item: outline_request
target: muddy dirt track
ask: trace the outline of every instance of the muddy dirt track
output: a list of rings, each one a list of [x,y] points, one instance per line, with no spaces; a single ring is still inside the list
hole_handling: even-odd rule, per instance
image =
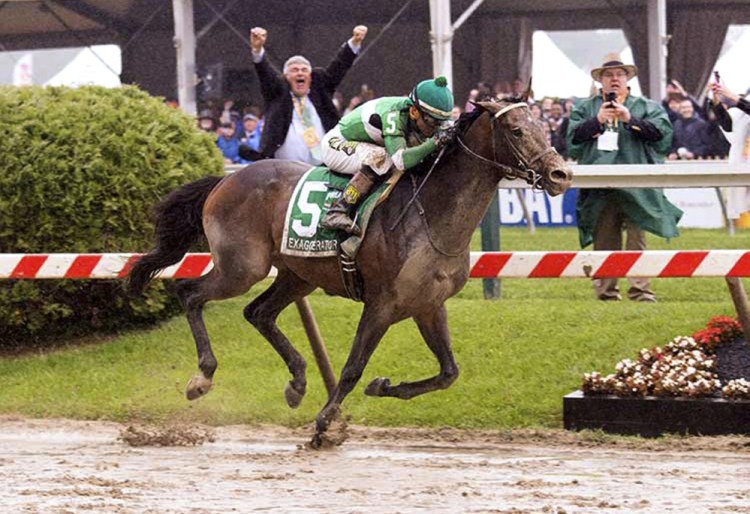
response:
[[[130,446],[121,439],[129,427],[114,423],[0,418],[0,513],[224,513],[235,512],[306,513],[515,513],[750,513],[750,438],[694,438],[665,441],[601,441],[601,436],[573,434],[561,431],[470,432],[447,429],[441,430],[348,428],[349,438],[342,446],[317,452],[303,448],[310,432],[272,427],[226,427],[213,429],[213,440],[194,446]],[[171,439],[178,443],[195,442],[188,438]]]

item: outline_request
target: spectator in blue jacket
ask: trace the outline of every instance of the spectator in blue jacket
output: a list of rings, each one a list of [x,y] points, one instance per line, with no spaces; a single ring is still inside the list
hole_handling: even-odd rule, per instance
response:
[[[225,164],[245,164],[248,162],[240,158],[239,151],[240,141],[235,136],[234,124],[230,122],[222,122],[218,131],[219,134],[217,138],[216,143],[223,155]]]
[[[246,145],[256,152],[259,151],[261,135],[261,128],[258,117],[255,114],[249,113],[243,117],[242,126],[237,136],[237,138],[241,144]]]

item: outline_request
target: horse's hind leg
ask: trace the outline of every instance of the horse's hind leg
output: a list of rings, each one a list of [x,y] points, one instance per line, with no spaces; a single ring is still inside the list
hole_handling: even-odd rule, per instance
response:
[[[377,378],[372,381],[365,390],[365,394],[372,396],[386,396],[407,399],[438,389],[444,389],[451,385],[458,377],[459,371],[452,352],[447,322],[447,314],[444,305],[434,311],[414,317],[416,323],[427,345],[436,357],[440,366],[440,373],[430,378],[414,382],[404,382],[392,387],[388,378]]]
[[[201,374],[191,378],[186,388],[186,396],[190,401],[206,394],[212,386],[212,378],[217,366],[203,318],[202,312],[206,301],[230,298],[244,293],[256,282],[265,276],[265,274],[236,274],[232,276],[222,273],[215,267],[207,274],[197,279],[184,280],[177,283],[177,295],[186,311],[186,315],[195,341],[198,357],[198,364]]]
[[[289,304],[310,294],[315,288],[287,270],[280,270],[278,276],[271,286],[253,301],[244,308],[244,316],[270,343],[286,364],[292,376],[285,390],[285,398],[289,407],[296,408],[300,403],[306,391],[306,363],[304,359],[281,331],[276,323],[277,317]]]

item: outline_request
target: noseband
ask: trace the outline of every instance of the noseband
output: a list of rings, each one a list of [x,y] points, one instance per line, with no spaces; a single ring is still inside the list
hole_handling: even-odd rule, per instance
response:
[[[530,159],[526,159],[522,153],[504,129],[502,132],[505,140],[510,148],[517,163],[515,167],[505,165],[497,162],[497,156],[495,136],[495,119],[499,120],[501,116],[513,109],[523,107],[528,109],[528,104],[522,102],[508,105],[497,112],[490,121],[492,136],[493,159],[488,159],[471,150],[463,141],[460,137],[456,138],[462,149],[470,155],[492,166],[501,170],[504,178],[511,180],[520,178],[526,181],[534,189],[543,190],[542,179],[542,175],[534,169],[534,164],[536,163],[546,155],[550,153],[557,153],[555,148],[551,147],[539,153]]]

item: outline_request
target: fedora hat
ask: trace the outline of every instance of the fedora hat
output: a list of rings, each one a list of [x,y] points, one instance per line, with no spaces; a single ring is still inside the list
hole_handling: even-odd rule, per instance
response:
[[[599,67],[591,70],[591,75],[594,80],[601,83],[601,76],[603,72],[609,69],[615,69],[617,68],[622,69],[626,72],[628,81],[629,80],[636,76],[638,72],[636,65],[625,64],[618,59],[620,58],[609,58]]]

